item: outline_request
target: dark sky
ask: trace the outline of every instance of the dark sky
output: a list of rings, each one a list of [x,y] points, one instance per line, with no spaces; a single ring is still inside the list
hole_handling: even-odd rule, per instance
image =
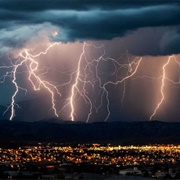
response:
[[[171,0],[167,1],[161,0],[142,1],[130,0],[132,1],[124,0],[80,0],[76,1],[72,0],[47,0],[0,0],[0,45],[4,50],[5,47],[16,48],[22,47],[33,35],[36,36],[41,29],[55,28],[59,31],[59,35],[50,39],[56,41],[70,42],[88,40],[110,40],[114,38],[127,36],[140,28],[161,28],[162,33],[164,34],[160,39],[152,36],[143,43],[148,45],[148,40],[152,38],[156,38],[154,44],[159,44],[155,52],[144,52],[144,54],[149,54],[158,55],[179,53],[180,45],[180,23],[179,19],[180,15],[180,2]],[[133,50],[136,54],[138,54],[137,50]],[[159,33],[157,31],[153,34]],[[139,53],[143,55],[143,52]],[[137,39],[136,44],[138,45]]]
[[[47,80],[59,85],[69,80],[70,75],[77,67],[79,57],[82,51],[83,42],[88,42],[97,45],[104,44],[103,48],[106,52],[105,56],[114,58],[120,63],[128,63],[127,51],[131,61],[136,57],[143,57],[143,64],[139,69],[137,76],[141,76],[145,75],[161,78],[153,81],[149,79],[130,80],[126,82],[126,94],[123,107],[120,101],[122,95],[124,86],[116,87],[108,87],[110,102],[111,102],[110,109],[112,113],[111,119],[122,120],[131,120],[148,119],[154,108],[157,104],[160,98],[160,91],[162,67],[164,62],[167,61],[169,55],[175,54],[178,60],[180,52],[180,1],[168,0],[138,0],[55,0],[0,0],[0,66],[9,66],[18,63],[19,53],[26,49],[30,50],[35,53],[46,48],[48,43],[61,42],[61,49],[55,48],[46,55],[37,59],[43,67],[53,68],[42,78],[47,78]],[[168,100],[157,116],[158,119],[168,121],[169,119],[178,120],[180,116],[178,110],[179,104],[175,102],[178,96],[178,85],[174,86],[168,84],[166,88]],[[29,92],[26,96],[23,90],[16,98],[16,102],[28,99],[32,99],[41,96],[44,100],[45,92],[36,94],[32,89],[27,81],[27,71],[22,68],[18,70],[17,81],[21,87],[27,88]],[[0,98],[0,105],[9,104],[15,88],[12,82],[12,74],[11,73],[4,83],[0,84],[0,89],[1,93]],[[78,103],[76,120],[84,120],[88,113],[89,107],[84,104],[80,96],[77,100]],[[88,58],[89,61],[102,55],[103,49],[87,48]],[[99,71],[106,74],[114,72],[114,67],[111,61],[104,64],[100,64]],[[61,87],[61,91],[63,91],[63,100],[57,106],[62,106],[72,89],[73,80],[75,83],[75,73],[72,81],[65,89]],[[103,104],[102,109],[99,114],[93,113],[91,120],[101,119],[105,118],[107,101],[103,100]],[[99,92],[97,86],[92,90],[88,84],[87,86],[88,97],[94,102],[95,95]],[[177,81],[179,74],[179,70],[176,66],[168,68],[176,74],[169,77]],[[8,70],[0,68],[1,81]],[[67,109],[67,113],[59,116],[64,119],[69,119],[69,109]],[[102,82],[106,82],[107,78],[101,75]],[[121,72],[119,78],[128,74]],[[90,81],[95,77],[89,75]],[[45,109],[49,108],[48,102],[47,104]],[[127,54],[119,58],[123,53]],[[114,82],[115,76],[111,76]],[[45,118],[41,116],[35,119]],[[85,115],[81,115],[83,110]],[[142,99],[141,103],[138,99]]]

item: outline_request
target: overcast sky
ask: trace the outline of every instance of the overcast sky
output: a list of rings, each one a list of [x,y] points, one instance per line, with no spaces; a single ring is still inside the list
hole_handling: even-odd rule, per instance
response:
[[[118,0],[105,1],[99,0],[52,0],[54,1],[48,0],[0,0],[0,43],[1,49],[9,48],[17,48],[23,46],[32,36],[37,36],[40,31],[44,30],[51,31],[54,27],[59,33],[55,38],[48,37],[53,41],[71,42],[89,40],[109,40],[120,37],[126,37],[139,29],[148,28],[154,29],[154,32],[147,36],[145,29],[139,36],[144,35],[146,36],[142,46],[148,46],[149,39],[153,39],[152,46],[154,45],[158,48],[152,52],[145,49],[145,53],[140,50],[139,54],[151,54],[155,55],[179,53],[180,45],[180,30],[179,26],[180,8],[180,2],[178,1],[155,0],[147,1],[139,0],[141,1],[131,0],[132,1]],[[138,50],[131,48],[133,53],[138,54]],[[138,44],[138,40],[134,39],[137,46]]]

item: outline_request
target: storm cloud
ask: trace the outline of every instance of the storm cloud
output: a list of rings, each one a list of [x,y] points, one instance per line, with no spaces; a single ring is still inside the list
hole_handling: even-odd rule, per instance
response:
[[[71,0],[25,0],[0,0],[0,47],[4,49],[9,48],[18,48],[22,47],[34,36],[38,36],[43,29],[45,29],[51,41],[71,42],[93,40],[110,40],[116,38],[126,37],[133,32],[143,28],[168,28],[173,30],[166,31],[162,37],[154,40],[154,44],[158,44],[158,46],[154,52],[142,51],[138,53],[138,51],[132,49],[132,53],[142,55],[159,55],[176,54],[180,53],[180,33],[179,29],[180,23],[180,1],[134,1],[121,1],[113,0],[109,1],[95,0],[81,0],[77,1]],[[51,32],[55,30],[59,32],[57,36],[51,36]],[[149,43],[144,40],[142,43],[145,46]],[[138,43],[134,46],[138,46]]]

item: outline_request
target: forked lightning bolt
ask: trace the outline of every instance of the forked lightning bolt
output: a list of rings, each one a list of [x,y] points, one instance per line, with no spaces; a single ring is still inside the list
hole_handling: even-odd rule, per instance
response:
[[[151,121],[156,114],[158,110],[162,104],[165,99],[164,90],[165,86],[165,82],[168,78],[167,77],[166,69],[172,60],[172,58],[175,58],[175,56],[173,55],[171,56],[169,56],[167,61],[166,62],[162,67],[162,73],[161,86],[160,90],[161,96],[161,98],[159,102],[154,110],[153,114],[150,116],[150,119]],[[179,64],[179,62],[175,60],[175,62]],[[170,80],[170,81],[174,83],[174,81]]]
[[[130,73],[131,74],[127,75],[123,78],[119,80],[115,81],[109,81],[103,84],[103,86],[101,88],[104,90],[107,102],[107,109],[108,113],[105,119],[106,122],[110,115],[110,110],[109,106],[110,104],[109,97],[109,93],[107,89],[107,86],[110,85],[118,85],[133,77],[137,71],[139,67],[142,60],[142,56],[139,60],[138,59],[136,63],[136,58],[133,62],[132,60],[132,63],[124,65],[123,66],[127,67],[127,69]],[[134,71],[132,68],[133,63],[135,66]],[[123,90],[123,95],[124,97],[124,93],[125,93]],[[120,69],[122,66],[121,64]],[[122,103],[122,100],[121,101]]]
[[[78,84],[78,81],[80,77],[80,70],[81,62],[84,54],[85,48],[84,50],[85,46],[85,43],[83,46],[83,52],[81,53],[80,58],[78,62],[77,74],[76,75],[75,82],[72,86],[71,94],[70,99],[71,112],[70,116],[72,121],[74,121],[74,115],[75,113],[74,110],[75,112],[74,103],[75,90],[79,89],[77,88]]]
[[[89,112],[87,116],[86,122],[88,122],[92,114],[93,107],[95,109],[97,114],[102,105],[102,103],[104,95],[106,100],[107,116],[105,117],[105,121],[109,118],[110,112],[109,105],[110,107],[109,94],[107,87],[109,85],[116,85],[120,84],[124,82],[133,76],[137,71],[140,64],[142,60],[142,58],[141,57],[138,61],[137,57],[133,62],[126,64],[121,64],[116,60],[112,58],[106,58],[104,57],[105,53],[104,49],[102,54],[99,58],[88,61],[86,57],[86,47],[92,47],[96,49],[102,48],[102,46],[98,47],[94,46],[91,44],[84,43],[83,46],[83,50],[80,56],[77,67],[76,73],[75,80],[72,86],[69,101],[70,108],[71,110],[70,117],[73,122],[75,119],[76,113],[75,110],[76,105],[77,107],[75,97],[76,99],[77,94],[83,98],[85,102],[89,104]],[[105,79],[109,76],[114,76],[118,78],[116,74],[123,68],[127,69],[128,75],[123,78],[120,80],[103,82],[99,76],[99,67],[101,62],[104,63],[111,62],[114,64],[115,70],[110,74],[105,75]],[[98,107],[97,106],[96,108],[87,92],[86,87],[87,84],[91,84],[92,89],[96,84],[99,88],[99,92],[98,95],[101,94],[100,103]],[[92,75],[91,80],[87,80],[88,72]]]
[[[121,64],[119,59],[114,59],[110,57],[105,57],[106,53],[102,46],[95,46],[92,44],[83,43],[82,52],[78,60],[77,66],[75,71],[68,74],[70,76],[70,80],[66,83],[57,85],[45,79],[43,75],[48,74],[48,68],[43,69],[40,65],[38,57],[43,58],[42,56],[47,54],[49,50],[60,43],[51,43],[45,50],[40,52],[36,54],[31,51],[26,49],[21,52],[18,59],[14,62],[10,59],[11,64],[8,66],[0,66],[0,69],[5,69],[7,70],[6,74],[0,77],[0,83],[4,83],[7,77],[10,77],[15,90],[11,98],[11,102],[7,109],[5,113],[10,110],[11,113],[9,119],[12,120],[15,116],[15,107],[19,105],[16,104],[16,97],[18,93],[22,90],[26,92],[28,91],[22,87],[18,83],[18,79],[17,75],[23,67],[27,73],[27,79],[30,83],[34,91],[46,90],[51,98],[51,108],[55,116],[58,117],[63,110],[69,111],[69,117],[71,121],[75,121],[78,113],[77,108],[78,104],[76,102],[78,98],[82,98],[85,104],[85,108],[88,108],[88,112],[86,116],[86,122],[90,122],[89,121],[94,113],[98,113],[105,103],[106,110],[105,121],[107,121],[110,116],[111,111],[110,108],[110,95],[109,86],[114,86],[115,87],[122,84],[123,86],[122,99],[121,97],[120,104],[124,100],[126,88],[126,81],[132,79],[148,78],[153,80],[161,78],[161,84],[160,91],[161,97],[150,118],[151,121],[156,115],[165,98],[164,91],[165,86],[165,82],[168,81],[175,85],[180,85],[180,81],[176,82],[168,78],[167,74],[167,70],[168,66],[174,57],[175,62],[180,68],[180,62],[176,60],[175,55],[169,56],[167,61],[163,64],[162,69],[162,75],[158,77],[151,77],[144,75],[140,76],[136,76],[136,72],[137,73],[142,61],[143,57],[138,57],[131,61],[130,61],[128,55],[128,63]],[[57,106],[57,101],[59,102],[62,96],[59,90],[59,87],[64,88],[62,87],[67,86],[69,90],[69,96],[64,98],[65,99],[64,106],[62,107]],[[98,51],[99,50],[103,53],[97,58],[91,58],[87,52],[91,47]],[[112,64],[113,68],[112,68],[110,73],[103,72],[101,65]]]
[[[90,84],[93,89],[94,87],[95,81],[93,77],[92,80],[88,80],[88,74],[92,74],[90,75],[93,76],[93,71],[90,66],[93,66],[93,64],[96,60],[95,59],[88,62],[86,55],[85,48],[88,47],[100,48],[102,47],[97,47],[92,45],[92,44],[83,43],[83,50],[78,61],[78,63],[75,77],[75,81],[72,86],[71,89],[71,93],[69,99],[70,108],[71,110],[70,114],[70,118],[73,122],[75,119],[76,114],[75,111],[75,105],[76,107],[75,99],[77,94],[83,98],[85,102],[89,104],[89,112],[87,116],[86,122],[88,122],[92,113],[93,104],[90,97],[89,98],[86,88],[87,83],[88,84]],[[84,67],[81,66],[84,65]],[[84,62],[85,64],[82,63]]]
[[[8,68],[13,67],[13,71],[7,74],[11,74],[12,78],[12,83],[14,84],[15,90],[14,94],[12,95],[12,99],[11,103],[8,107],[6,111],[7,112],[10,108],[11,110],[11,114],[9,119],[11,120],[14,118],[15,114],[15,105],[17,105],[15,102],[16,95],[17,95],[20,89],[24,89],[20,87],[17,82],[17,77],[18,69],[23,66],[25,66],[27,71],[28,71],[28,79],[32,85],[34,90],[37,91],[41,90],[43,88],[50,94],[51,98],[52,108],[54,113],[56,117],[58,117],[57,108],[56,109],[55,98],[55,94],[59,95],[57,96],[61,96],[61,95],[57,87],[51,83],[41,78],[41,74],[38,73],[39,71],[40,70],[38,60],[37,62],[36,58],[42,55],[46,55],[49,49],[53,48],[54,46],[60,44],[58,43],[52,43],[54,44],[50,44],[46,50],[34,55],[35,54],[31,54],[28,50],[26,50],[20,53],[19,58],[13,65],[5,67]]]

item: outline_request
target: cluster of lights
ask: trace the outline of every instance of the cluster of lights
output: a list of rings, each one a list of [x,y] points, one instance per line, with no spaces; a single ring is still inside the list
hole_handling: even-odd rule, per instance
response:
[[[180,146],[168,145],[160,145],[138,146],[128,146],[106,145],[108,146],[97,144],[90,145],[88,144],[80,144],[74,147],[68,146],[41,145],[37,146],[21,147],[18,149],[0,149],[0,162],[11,163],[16,163],[39,162],[46,162],[57,163],[62,164],[63,162],[74,163],[85,163],[97,165],[115,165],[119,166],[138,165],[143,164],[148,165],[152,165],[156,163],[174,163],[179,160],[180,150]]]

